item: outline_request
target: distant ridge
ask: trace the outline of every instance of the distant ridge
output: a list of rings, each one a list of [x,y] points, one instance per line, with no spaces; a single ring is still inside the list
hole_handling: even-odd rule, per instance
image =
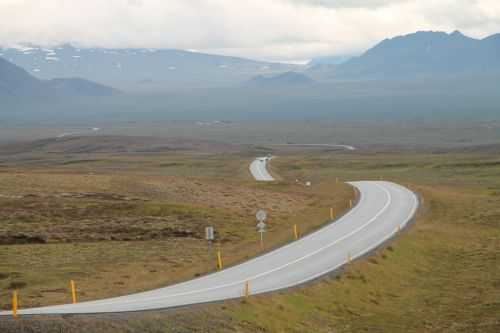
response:
[[[0,96],[38,97],[63,97],[86,96],[108,96],[117,93],[115,89],[86,80],[77,78],[45,80],[39,80],[20,67],[13,64],[0,57]]]
[[[64,45],[48,48],[32,45],[16,48],[0,49],[0,55],[26,70],[38,78],[43,79],[78,77],[126,90],[139,91],[147,91],[164,90],[169,88],[221,86],[244,82],[257,75],[272,75],[295,69],[298,66],[260,61],[236,57],[208,54],[183,50],[167,49],[148,49],[144,48],[132,49],[80,48],[69,45]]]
[[[367,51],[359,57],[355,57],[342,64],[332,67],[326,67],[325,71],[329,71],[329,76],[335,78],[374,78],[378,79],[391,78],[404,78],[431,75],[477,73],[486,73],[494,71],[500,71],[500,33],[481,40],[468,37],[457,31],[451,33],[427,31],[421,31],[412,34],[386,39]],[[312,74],[322,69],[314,66],[309,70]]]
[[[45,92],[45,88],[40,80],[38,80],[19,67],[14,65],[0,57],[0,95],[36,95]]]
[[[58,78],[50,80],[44,82],[59,96],[109,96],[117,93],[117,91],[110,87],[103,85],[87,80],[79,78],[63,78],[57,79]]]
[[[273,76],[264,76],[260,75],[253,78],[247,82],[248,85],[256,87],[281,87],[302,86],[311,84],[315,82],[315,81],[306,75],[301,73],[293,72],[285,72],[287,73],[280,74]]]

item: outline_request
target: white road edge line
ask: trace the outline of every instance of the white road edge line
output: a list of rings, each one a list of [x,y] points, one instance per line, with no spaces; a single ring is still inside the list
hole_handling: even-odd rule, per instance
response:
[[[280,289],[284,289],[293,287],[307,282],[313,280],[317,278],[325,275],[341,267],[347,263],[347,260],[342,263],[322,272],[318,273],[313,276],[295,283],[286,286],[278,288]],[[398,232],[395,230],[388,236],[380,241],[376,246],[360,251],[356,254],[351,256],[353,260],[367,253],[373,249],[375,249],[389,239]],[[418,205],[418,201],[414,193],[413,196],[414,202],[411,213],[407,217],[405,222],[401,225],[406,225],[411,219],[414,215],[417,209]],[[267,289],[259,292],[260,293],[264,293],[274,291],[278,289]],[[388,193],[386,189],[379,185],[374,184],[381,188]]]

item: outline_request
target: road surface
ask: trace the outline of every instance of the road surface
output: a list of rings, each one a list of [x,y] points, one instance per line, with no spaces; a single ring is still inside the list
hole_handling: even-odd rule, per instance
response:
[[[348,145],[336,144],[320,144],[316,143],[310,144],[297,144],[289,143],[287,144],[267,144],[267,146],[288,146],[307,147],[322,147],[339,148],[347,150],[352,151],[356,150],[356,147]]]
[[[274,179],[269,173],[267,169],[267,163],[273,158],[271,157],[259,157],[254,160],[250,165],[250,171],[254,178],[258,181],[274,181]]]
[[[329,273],[345,265],[349,257],[355,259],[373,250],[392,237],[414,217],[418,206],[418,200],[415,194],[407,189],[394,183],[381,181],[360,181],[349,183],[358,189],[360,195],[359,200],[355,207],[340,219],[309,235],[280,248],[236,266],[186,282],[151,291],[97,301],[84,302],[76,304],[27,309],[19,310],[20,315],[47,314],[80,314],[121,312],[162,309],[243,297],[246,283],[248,281],[250,294],[259,294],[299,285]],[[0,315],[10,315],[11,311],[3,311]]]

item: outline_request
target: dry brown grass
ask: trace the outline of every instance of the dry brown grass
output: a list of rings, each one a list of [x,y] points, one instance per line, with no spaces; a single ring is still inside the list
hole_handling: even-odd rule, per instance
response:
[[[149,313],[75,318],[23,319],[22,324],[6,321],[4,326],[8,332],[14,332],[20,327],[35,327],[38,332],[66,329],[76,332],[94,331],[99,332],[133,331],[150,332],[407,332],[432,332],[495,333],[500,331],[500,257],[498,253],[500,246],[500,207],[498,199],[500,191],[500,167],[495,156],[474,153],[406,154],[358,154],[340,155],[310,153],[305,156],[283,156],[273,162],[273,166],[284,179],[313,179],[314,197],[318,199],[314,219],[323,220],[325,197],[341,201],[334,183],[335,176],[344,179],[391,179],[410,186],[422,195],[425,203],[420,212],[417,223],[386,247],[368,259],[356,261],[340,275],[328,278],[300,288],[251,298],[244,301],[233,301],[190,309]],[[272,186],[262,185],[263,189],[273,191],[302,192],[305,188],[282,184]],[[283,228],[283,239],[289,236],[288,230]]]
[[[317,228],[328,219],[330,205],[340,214],[346,207],[347,198],[353,194],[347,186],[339,184],[327,188],[325,184],[311,188],[286,183],[270,184],[257,184],[250,180],[247,169],[249,159],[237,155],[223,158],[235,167],[232,171],[222,168],[219,172],[223,175],[229,173],[234,176],[226,182],[220,177],[208,177],[220,167],[213,157],[205,162],[198,155],[177,154],[113,157],[104,162],[85,162],[87,167],[82,171],[79,164],[45,167],[43,162],[15,169],[4,169],[0,174],[0,234],[0,239],[5,245],[0,247],[0,304],[4,309],[9,307],[13,284],[18,284],[22,307],[64,303],[69,301],[68,283],[70,279],[77,281],[80,300],[89,300],[125,294],[159,287],[207,273],[215,269],[214,248],[209,253],[204,236],[204,228],[208,225],[215,226],[226,266],[231,265],[292,240],[292,226],[297,223],[303,234]],[[254,215],[257,208],[269,211],[270,221],[264,249],[259,248]],[[164,164],[170,160],[180,169],[184,165],[196,164],[202,171],[195,177],[163,175]],[[133,160],[132,166],[109,173],[109,167],[117,160]],[[51,163],[55,164],[56,157],[51,157]],[[331,191],[338,195],[331,199]],[[136,165],[147,165],[146,170]]]

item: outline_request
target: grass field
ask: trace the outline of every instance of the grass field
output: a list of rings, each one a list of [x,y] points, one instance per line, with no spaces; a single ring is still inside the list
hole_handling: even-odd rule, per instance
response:
[[[256,298],[249,303],[226,309],[230,317],[237,317],[243,331],[259,330],[274,332],[469,332],[497,332],[500,328],[500,259],[498,255],[500,247],[499,207],[500,167],[496,156],[476,154],[445,154],[440,156],[425,155],[357,157],[348,161],[340,156],[332,158],[314,158],[295,160],[280,165],[284,170],[287,165],[304,165],[302,170],[316,170],[318,178],[337,176],[360,179],[393,179],[418,191],[424,197],[424,205],[417,222],[409,231],[370,259],[357,262],[340,275],[291,293]],[[387,166],[389,159],[393,165]]]
[[[264,194],[281,206],[284,197],[290,202],[289,208],[277,214],[272,246],[288,241],[291,235],[290,226],[298,222],[312,230],[325,222],[330,204],[341,213],[352,191],[347,187],[336,185],[334,180],[388,179],[410,187],[422,196],[423,204],[415,224],[387,246],[367,259],[356,261],[341,273],[299,288],[251,298],[187,309],[110,316],[33,318],[3,321],[0,325],[7,332],[18,332],[21,327],[27,332],[57,331],[70,332],[115,332],[119,331],[164,332],[490,332],[500,332],[500,158],[489,151],[445,149],[437,149],[433,152],[401,151],[392,153],[371,151],[348,153],[317,151],[283,152],[272,164],[272,170],[284,180],[276,184],[254,184],[246,174],[246,164],[252,152],[220,156],[187,157],[183,154],[159,157],[163,163],[178,163],[164,169],[152,167],[158,164],[156,157],[136,158],[133,168],[119,156],[105,162],[89,162],[93,171],[103,177],[135,179],[134,186],[110,180],[108,189],[98,189],[146,200],[136,202],[132,211],[139,215],[181,218],[168,209],[162,216],[160,206],[181,205],[195,210],[191,214],[201,221],[208,214],[224,235],[223,250],[235,255],[227,261],[236,262],[258,252],[252,217],[247,215],[254,207],[238,207],[228,216],[223,203],[206,207],[202,195],[191,200],[167,200],[170,196],[160,191],[151,196],[136,193],[142,183],[163,183],[161,177],[171,177],[215,187],[219,193],[229,186],[242,198],[246,192]],[[1,258],[0,271],[23,272],[27,275],[9,276],[0,281],[2,305],[8,307],[9,284],[13,281],[29,282],[20,292],[27,302],[46,304],[70,298],[66,289],[51,299],[48,294],[29,299],[43,288],[62,288],[73,272],[92,266],[93,271],[79,277],[87,298],[106,296],[91,288],[103,286],[112,293],[151,287],[193,276],[213,268],[196,264],[196,270],[189,270],[206,251],[205,242],[192,238],[188,249],[182,239],[184,252],[180,253],[175,238],[162,240],[40,244],[34,245],[9,245],[0,247]],[[84,177],[73,169],[74,164],[40,168],[37,163],[25,165],[25,171],[5,167],[0,175],[6,184],[21,191],[16,174],[26,172],[29,178],[42,172],[43,183],[49,181],[45,174],[68,174],[77,178]],[[59,265],[62,257],[38,250],[54,248],[55,253],[68,253],[60,247],[89,247],[90,253],[95,253],[94,245],[110,253],[103,263],[85,261],[92,255],[69,256],[76,266]],[[49,279],[35,279],[27,274],[52,267],[60,270]],[[120,174],[108,174],[108,165],[122,160]],[[190,165],[197,162],[198,176],[186,175],[184,165]],[[122,276],[124,271],[137,271],[130,286]],[[219,185],[213,183],[229,174],[237,175],[233,181]],[[295,179],[312,181],[313,187],[308,189],[295,184]],[[164,264],[173,263],[175,255],[180,255],[177,271]],[[220,169],[216,167],[221,157],[227,167]],[[22,259],[39,261],[26,267]],[[36,187],[32,182],[25,186],[32,193]],[[235,223],[246,227],[240,235]],[[32,252],[43,256],[33,260]],[[122,190],[130,188],[135,189],[130,194]],[[150,252],[160,244],[162,250]],[[129,253],[134,253],[133,260],[129,260]],[[151,283],[140,285],[147,278]],[[144,208],[152,204],[151,211]],[[99,191],[90,187],[87,191]],[[147,264],[141,261],[147,257]]]
[[[46,158],[32,156],[16,162],[15,170],[7,164],[0,172],[0,304],[3,309],[10,308],[10,294],[15,289],[19,290],[22,307],[67,303],[70,299],[69,280],[77,281],[80,301],[120,295],[155,288],[204,274],[215,269],[215,254],[217,247],[222,250],[225,265],[230,265],[290,241],[293,236],[293,225],[297,223],[302,233],[311,231],[327,221],[330,207],[339,215],[347,209],[347,202],[353,195],[352,190],[344,184],[324,184],[310,189],[294,183],[256,184],[247,170],[252,159],[238,154],[204,157],[192,152],[169,152],[153,154],[120,154],[113,156],[95,153],[72,157],[62,154],[54,154]],[[255,211],[266,208],[270,217],[270,227],[264,249],[260,248],[255,227]],[[204,228],[209,225],[214,226],[218,235],[216,243],[210,250],[204,238]]]

